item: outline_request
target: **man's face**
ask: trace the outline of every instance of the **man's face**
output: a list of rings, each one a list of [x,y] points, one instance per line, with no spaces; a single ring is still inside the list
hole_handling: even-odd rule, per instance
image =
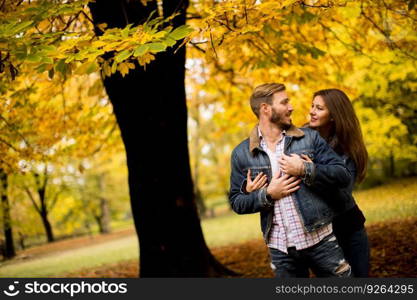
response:
[[[291,116],[293,109],[292,105],[289,103],[289,99],[287,94],[284,90],[273,94],[272,103],[269,119],[270,122],[277,125],[280,129],[285,130],[290,127],[292,123]]]

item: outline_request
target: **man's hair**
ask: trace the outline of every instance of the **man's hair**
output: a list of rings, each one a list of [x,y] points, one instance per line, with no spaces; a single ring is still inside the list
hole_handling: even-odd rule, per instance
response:
[[[267,83],[260,85],[255,88],[250,98],[250,103],[252,110],[259,120],[260,107],[262,103],[266,103],[267,104],[272,105],[272,98],[274,93],[278,92],[285,91],[285,85],[280,83]]]

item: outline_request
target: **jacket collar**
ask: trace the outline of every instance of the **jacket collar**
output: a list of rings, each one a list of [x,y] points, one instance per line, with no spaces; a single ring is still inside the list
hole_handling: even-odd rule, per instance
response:
[[[258,128],[258,123],[253,129],[250,134],[249,141],[249,149],[252,153],[254,149],[259,148],[260,148],[260,140]],[[293,125],[291,125],[291,127],[287,130],[285,135],[298,138],[304,136],[304,132],[298,128]]]

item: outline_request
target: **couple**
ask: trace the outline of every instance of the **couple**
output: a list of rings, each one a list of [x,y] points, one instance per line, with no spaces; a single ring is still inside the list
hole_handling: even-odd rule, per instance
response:
[[[317,277],[367,277],[369,269],[369,251],[368,240],[364,225],[365,219],[352,196],[352,191],[355,181],[360,182],[365,177],[367,161],[367,153],[363,140],[358,119],[348,98],[342,91],[335,89],[318,91],[314,95],[310,112],[311,120],[306,128],[296,128],[291,121],[291,114],[293,110],[283,84],[269,83],[256,87],[250,99],[250,105],[259,122],[248,138],[238,145],[231,154],[231,187],[229,197],[233,210],[240,214],[260,212],[262,233],[271,257],[271,266],[277,277],[309,277],[309,268],[313,271]]]

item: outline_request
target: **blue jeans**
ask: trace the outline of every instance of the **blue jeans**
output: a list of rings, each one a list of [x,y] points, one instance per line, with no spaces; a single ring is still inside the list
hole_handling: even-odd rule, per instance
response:
[[[299,277],[309,277],[309,269],[310,267],[317,277],[351,277],[351,267],[344,258],[343,252],[340,246],[338,245],[337,240],[334,234],[330,234],[317,244],[311,247],[301,250],[297,250],[293,247],[288,248],[288,254],[285,253],[277,249],[269,248],[271,259],[271,266],[275,273],[276,277],[280,278]]]
[[[348,261],[352,268],[352,272],[354,277],[369,277],[369,269],[370,251],[367,233],[365,227],[350,234],[340,233],[336,233],[336,237],[340,246],[344,252],[346,260]]]

